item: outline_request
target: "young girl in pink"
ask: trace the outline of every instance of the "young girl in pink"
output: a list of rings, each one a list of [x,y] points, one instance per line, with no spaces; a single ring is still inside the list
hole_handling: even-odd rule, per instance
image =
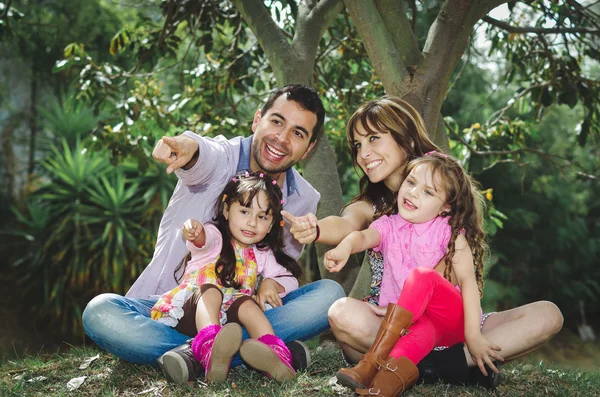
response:
[[[341,270],[351,254],[371,248],[384,254],[384,268],[379,305],[388,307],[380,328],[370,349],[355,367],[338,370],[337,376],[340,383],[357,389],[358,394],[396,397],[416,383],[419,374],[416,365],[436,346],[450,346],[465,340],[470,353],[481,369],[486,363],[493,369],[492,359],[502,360],[498,347],[490,343],[480,332],[481,315],[480,300],[483,286],[482,273],[486,246],[482,210],[483,200],[472,179],[454,159],[438,152],[429,152],[425,156],[412,161],[407,166],[404,179],[397,196],[398,214],[379,218],[363,231],[351,233],[334,249],[325,254],[324,264],[332,273]]]
[[[214,223],[204,224],[192,219],[185,222],[182,233],[190,253],[183,263],[184,273],[180,285],[161,296],[150,312],[152,319],[164,323],[193,338],[191,348],[193,355],[204,368],[208,382],[221,382],[227,378],[232,358],[239,351],[244,362],[278,381],[294,378],[290,352],[282,340],[275,335],[272,327],[259,306],[252,298],[260,279],[264,283],[259,300],[272,306],[281,306],[281,298],[297,287],[301,269],[295,260],[284,253],[282,235],[282,194],[276,182],[263,173],[246,173],[231,178],[217,200]],[[184,383],[188,380],[180,355],[167,352],[158,360],[165,374],[176,383]],[[242,332],[240,324],[246,328],[251,339],[242,342]]]

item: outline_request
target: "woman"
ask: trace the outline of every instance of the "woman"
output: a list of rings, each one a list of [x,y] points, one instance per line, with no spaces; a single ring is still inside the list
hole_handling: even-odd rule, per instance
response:
[[[396,97],[386,96],[362,105],[349,120],[347,128],[347,137],[353,156],[354,165],[360,167],[364,174],[360,181],[360,192],[343,210],[340,216],[330,216],[318,221],[313,214],[295,218],[286,214],[286,218],[292,223],[291,232],[298,241],[305,244],[315,241],[329,245],[336,245],[352,231],[362,230],[381,215],[393,213],[396,206],[394,193],[398,191],[405,166],[412,159],[433,150],[440,151],[427,137],[424,124],[419,114],[410,104]],[[540,301],[501,312],[483,314],[482,332],[489,341],[501,347],[500,355],[507,361],[527,354],[549,340],[562,328],[563,318],[557,306],[547,301]],[[355,364],[373,343],[387,308],[378,306],[380,286],[383,270],[383,261],[380,255],[368,250],[367,257],[373,270],[370,293],[363,301],[352,298],[343,298],[335,302],[329,310],[329,322],[347,360]],[[486,368],[483,362],[474,362],[463,343],[447,349],[433,352],[418,365],[421,379],[426,382],[435,382],[439,379],[450,384],[479,384],[488,388],[494,388],[498,381],[497,370],[492,362]],[[481,368],[481,372],[474,370],[477,366]]]

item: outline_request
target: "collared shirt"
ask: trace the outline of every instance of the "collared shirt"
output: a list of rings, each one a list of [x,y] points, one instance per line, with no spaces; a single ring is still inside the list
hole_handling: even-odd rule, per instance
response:
[[[383,253],[384,267],[379,302],[379,306],[385,306],[389,303],[396,303],[399,297],[407,277],[412,270],[417,267],[434,268],[445,255],[451,235],[451,228],[449,224],[449,217],[437,217],[429,222],[418,224],[413,224],[405,220],[398,214],[389,216],[382,216],[368,226],[377,230],[381,237],[380,244],[372,250]]]
[[[240,146],[240,156],[236,173],[240,173],[246,171],[250,171],[251,151],[251,147],[253,136],[242,139]],[[295,169],[291,168],[286,171],[286,175],[283,186],[281,190],[283,192],[287,191],[287,196],[292,196],[295,192],[299,193],[297,187],[294,173]]]
[[[195,165],[188,170],[175,170],[179,180],[161,220],[154,254],[151,261],[127,293],[126,297],[143,298],[161,294],[174,288],[177,284],[174,277],[174,270],[187,253],[185,241],[180,231],[186,220],[192,218],[204,223],[210,222],[214,215],[216,200],[229,180],[239,171],[250,170],[250,161],[252,136],[247,138],[237,137],[229,140],[222,136],[212,138],[202,137],[186,130],[185,135],[197,141],[199,146],[199,157]],[[292,167],[287,171],[282,191],[284,195],[284,209],[298,217],[310,212],[316,212],[320,194]],[[287,254],[296,259],[300,257],[303,245],[297,242],[289,232],[289,226],[286,222],[284,234],[285,250]]]

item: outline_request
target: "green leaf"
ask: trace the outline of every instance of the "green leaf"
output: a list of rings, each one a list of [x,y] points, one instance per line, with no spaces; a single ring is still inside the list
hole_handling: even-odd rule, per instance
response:
[[[130,39],[127,30],[123,28],[116,33],[111,40],[110,44],[109,51],[111,55],[115,55],[123,49],[129,43]]]

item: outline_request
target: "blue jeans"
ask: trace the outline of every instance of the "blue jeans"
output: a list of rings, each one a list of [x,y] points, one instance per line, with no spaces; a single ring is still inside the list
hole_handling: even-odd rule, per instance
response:
[[[132,363],[157,365],[156,360],[166,352],[186,342],[190,338],[168,326],[150,319],[150,310],[158,299],[135,299],[108,293],[97,296],[89,302],[82,316],[84,329],[87,335],[103,349],[124,360]],[[337,300],[345,296],[343,288],[333,280],[320,280],[298,288],[282,298],[283,306],[267,310],[265,314],[277,335],[286,342],[298,339],[305,340],[317,335],[329,328],[327,313],[330,306]],[[232,367],[242,364],[241,358],[237,354],[232,363]],[[248,339],[248,333],[243,329],[243,339]]]

